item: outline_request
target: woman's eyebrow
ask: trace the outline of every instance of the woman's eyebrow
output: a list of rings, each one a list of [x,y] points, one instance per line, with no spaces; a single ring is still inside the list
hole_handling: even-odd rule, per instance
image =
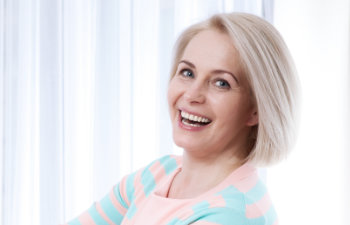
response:
[[[195,69],[196,68],[194,64],[186,60],[182,60],[178,63],[181,64],[179,63],[184,63],[191,67]]]
[[[225,73],[231,75],[236,82],[238,82],[238,79],[233,73],[226,70],[216,69],[218,70],[214,70],[213,73],[216,74],[221,74]]]

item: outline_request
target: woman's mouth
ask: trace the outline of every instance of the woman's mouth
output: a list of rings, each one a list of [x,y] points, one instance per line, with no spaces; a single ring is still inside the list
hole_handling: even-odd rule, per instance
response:
[[[210,119],[205,117],[194,115],[190,113],[182,111],[180,111],[181,117],[181,121],[184,125],[194,127],[201,127],[209,124],[211,121]]]

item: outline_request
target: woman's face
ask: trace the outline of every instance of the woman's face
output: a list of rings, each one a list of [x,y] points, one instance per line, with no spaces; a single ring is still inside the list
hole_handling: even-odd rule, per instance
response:
[[[188,152],[192,152],[202,156],[220,153],[228,150],[240,154],[246,150],[247,138],[251,126],[257,125],[258,120],[255,108],[250,101],[249,93],[246,82],[240,71],[238,55],[229,36],[214,30],[206,30],[197,34],[188,44],[178,65],[177,71],[170,82],[168,92],[168,100],[173,129],[173,137],[176,144],[184,149]]]

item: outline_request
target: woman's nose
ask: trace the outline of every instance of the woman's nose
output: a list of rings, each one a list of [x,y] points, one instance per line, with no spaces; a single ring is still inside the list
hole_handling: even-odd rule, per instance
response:
[[[203,85],[199,83],[194,82],[193,84],[189,86],[187,90],[185,91],[184,96],[185,100],[192,104],[193,103],[204,103],[205,101],[205,93]]]

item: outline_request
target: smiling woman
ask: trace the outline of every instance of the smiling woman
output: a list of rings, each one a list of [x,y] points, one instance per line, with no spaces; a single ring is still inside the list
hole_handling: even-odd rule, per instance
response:
[[[234,79],[230,82],[224,81],[226,90],[231,83],[231,89],[241,92],[245,91],[249,98],[252,109],[251,116],[259,117],[259,126],[254,126],[254,119],[250,125],[248,159],[259,165],[268,165],[283,159],[288,153],[295,141],[298,110],[298,89],[299,83],[296,73],[294,64],[287,47],[276,29],[265,21],[249,15],[237,14],[231,16],[221,17],[214,17],[210,20],[198,24],[185,31],[180,37],[177,43],[174,62],[172,66],[171,74],[176,77],[177,70],[181,69],[185,57],[190,57],[203,62],[200,69],[207,69],[211,64],[215,71],[221,70],[221,75],[228,74]],[[214,38],[208,36],[202,39],[202,43],[192,43],[202,35],[204,31],[219,34]],[[187,65],[191,72],[195,75],[196,69],[194,63],[190,61]],[[198,52],[198,57],[192,54]]]
[[[278,32],[267,22],[256,16],[242,13],[216,14],[207,20],[190,27],[182,33],[177,41],[168,91],[168,100],[173,130],[173,138],[176,144],[183,149],[183,156],[166,156],[153,162],[146,167],[124,178],[107,196],[69,224],[146,224],[150,225],[167,224],[211,224],[234,225],[253,224],[258,225],[277,224],[278,220],[267,190],[259,178],[255,166],[259,164],[267,165],[278,161],[287,155],[294,141],[298,98],[297,92],[298,82],[289,52]]]
[[[258,120],[256,109],[250,100],[249,90],[243,75],[240,72],[240,67],[238,55],[230,38],[228,35],[215,30],[206,30],[197,34],[188,44],[184,52],[176,73],[170,81],[168,100],[170,107],[170,112],[173,125],[173,135],[175,143],[185,149],[190,152],[205,156],[211,155],[216,158],[221,157],[238,158],[239,162],[247,156],[248,143],[245,137],[248,136],[251,127],[257,124]],[[208,119],[209,123],[200,126],[200,124],[191,122],[197,116]],[[180,114],[189,114],[189,119],[180,117]],[[231,162],[235,161],[233,158]]]

